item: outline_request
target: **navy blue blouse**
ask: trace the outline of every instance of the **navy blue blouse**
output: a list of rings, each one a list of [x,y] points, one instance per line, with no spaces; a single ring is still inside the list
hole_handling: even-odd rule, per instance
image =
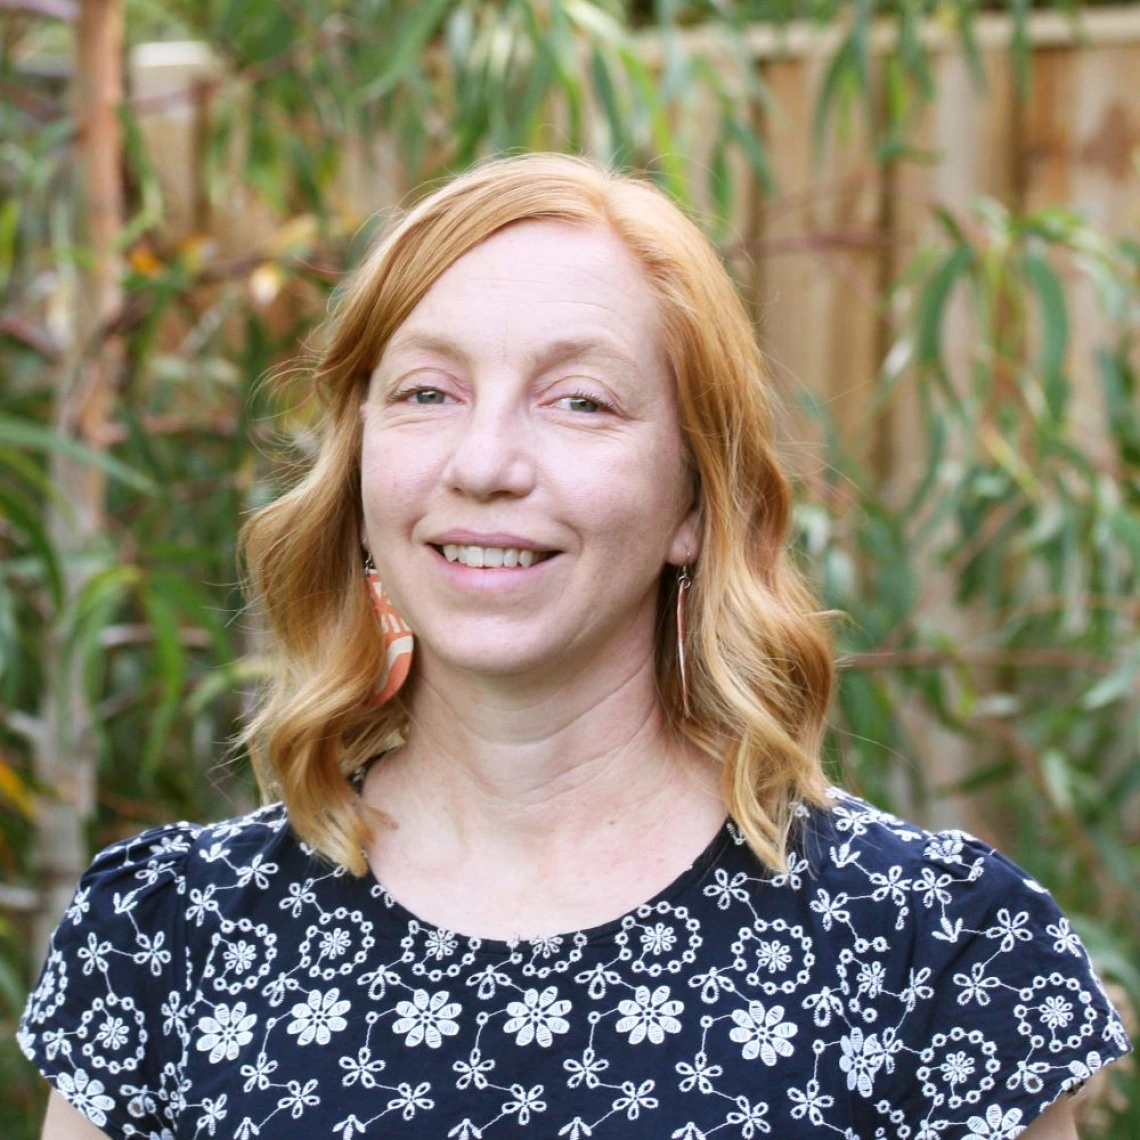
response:
[[[691,868],[660,894],[623,917],[593,929],[517,943],[471,938],[417,920],[368,875],[359,879],[318,859],[292,832],[280,804],[214,826],[171,824],[114,845],[95,858],[59,928],[17,1036],[25,1053],[76,1108],[111,1137],[252,1139],[277,1137],[628,1140],[834,1137],[849,1140],[1010,1140],[1062,1093],[1129,1049],[1125,1033],[1068,921],[1045,890],[993,849],[960,832],[927,833],[838,791],[832,813],[802,812],[800,837],[786,874],[766,874],[730,822]]]

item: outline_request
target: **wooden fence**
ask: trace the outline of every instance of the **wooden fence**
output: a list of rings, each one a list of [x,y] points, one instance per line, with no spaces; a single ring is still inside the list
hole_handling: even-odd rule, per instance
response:
[[[778,108],[763,123],[780,192],[766,197],[755,186],[739,198],[730,250],[747,288],[778,385],[793,398],[800,385],[826,404],[854,437],[871,443],[882,476],[907,482],[920,425],[904,391],[887,417],[868,422],[868,396],[890,337],[890,316],[879,308],[880,292],[925,237],[933,202],[963,211],[979,195],[991,195],[1014,208],[1065,205],[1090,213],[1110,235],[1140,229],[1140,8],[1086,10],[1078,28],[1056,11],[1031,17],[1032,77],[1029,89],[1020,93],[1015,79],[1010,22],[997,14],[977,18],[977,38],[985,74],[985,89],[978,88],[952,31],[932,22],[924,28],[938,93],[911,139],[938,157],[934,163],[903,162],[884,170],[868,153],[864,119],[852,114],[846,131],[834,130],[817,161],[812,144],[812,109],[838,33],[795,24],[781,32],[757,27],[746,40]],[[171,225],[177,233],[200,228],[204,215],[194,166],[203,134],[199,102],[177,96],[209,81],[214,64],[201,44],[154,44],[135,49],[131,64],[131,93],[153,107],[140,122],[168,199]],[[381,148],[372,147],[370,161],[349,161],[342,175],[342,192],[362,218],[399,200],[408,188]],[[230,257],[263,249],[275,228],[275,219],[240,194],[209,220],[210,232]],[[1101,405],[1084,349],[1097,327],[1088,290],[1076,288],[1072,354],[1078,406],[1095,435]],[[717,54],[719,44],[712,32],[687,32],[687,49]],[[662,50],[659,41],[645,35],[641,45],[649,58]],[[879,53],[891,46],[885,34],[871,43]],[[815,463],[805,438],[804,465]],[[708,157],[697,152],[686,157],[699,165]],[[969,342],[965,328],[950,341]]]
[[[755,44],[766,78],[784,113],[772,117],[769,136],[782,193],[777,199],[756,204],[744,234],[754,254],[754,291],[764,343],[785,385],[801,384],[831,406],[839,421],[873,442],[882,475],[907,483],[922,425],[905,389],[886,423],[867,422],[868,396],[889,339],[889,315],[878,309],[879,292],[929,234],[929,207],[936,203],[962,212],[980,195],[991,196],[1016,209],[1063,205],[1089,214],[1110,236],[1140,231],[1140,9],[1086,11],[1080,37],[1058,13],[1038,13],[1031,22],[1032,76],[1029,90],[1019,95],[1010,48],[1011,27],[1002,16],[982,16],[977,30],[987,87],[979,91],[955,39],[935,25],[927,29],[938,93],[912,140],[939,157],[932,165],[904,162],[890,172],[870,161],[857,118],[850,139],[826,147],[821,166],[812,163],[811,112],[831,46],[824,37],[796,34],[782,54],[771,35],[756,35]],[[1100,398],[1087,348],[1098,327],[1090,290],[1073,281],[1072,363],[1077,393],[1073,403],[1092,441],[1101,438]],[[969,343],[968,329],[947,340],[948,354]]]

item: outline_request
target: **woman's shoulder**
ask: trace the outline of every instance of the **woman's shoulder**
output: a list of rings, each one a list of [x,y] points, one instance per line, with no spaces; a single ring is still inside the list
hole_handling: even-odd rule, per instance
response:
[[[169,905],[192,889],[200,889],[219,875],[213,868],[220,864],[240,874],[242,867],[259,862],[291,836],[284,807],[277,802],[220,822],[206,824],[177,821],[155,826],[107,845],[96,854],[85,871],[64,921],[74,921],[89,914],[93,899],[100,896],[111,902],[115,915],[133,911],[144,898],[153,902],[159,896]]]
[[[813,932],[815,952],[826,956],[838,982],[834,1010],[860,1016],[861,1027],[849,1031],[840,1063],[850,1087],[868,1095],[881,1069],[901,1095],[921,1095],[940,1111],[960,1112],[993,1099],[1003,1087],[1011,1123],[1026,1122],[1065,1089],[1073,1089],[1104,1064],[1131,1049],[1124,1028],[1073,925],[1041,882],[992,846],[960,829],[933,831],[914,825],[847,792],[834,790],[830,810],[806,812],[794,871],[799,884],[787,883]],[[977,1077],[976,1088],[955,1066]],[[825,1003],[816,998],[816,1015]]]
[[[79,973],[86,978],[141,966],[155,976],[169,974],[173,984],[187,972],[188,927],[200,926],[203,915],[219,909],[214,899],[224,879],[241,885],[262,874],[274,852],[281,852],[283,839],[294,846],[283,805],[274,804],[211,825],[177,821],[155,826],[105,846],[92,859],[54,933],[39,985],[28,1008],[33,1015],[44,1012],[34,998],[42,990],[58,1001],[63,996],[63,975]]]
[[[282,805],[272,805],[210,826],[180,821],[154,827],[105,846],[91,861],[53,935],[37,984],[29,996],[16,1037],[26,1056],[73,1102],[78,1095],[93,1123],[115,1135],[121,1122],[135,1119],[141,1099],[130,1088],[151,1090],[157,1106],[167,1065],[175,1063],[189,1039],[189,1001],[209,963],[210,929],[226,923],[217,899],[224,876],[232,885],[254,879],[291,840]]]
[[[953,946],[972,936],[1005,948],[1032,941],[1035,952],[1047,943],[1063,951],[1080,947],[1070,925],[1045,886],[992,845],[961,829],[927,830],[846,791],[833,788],[829,810],[805,812],[794,868],[801,872],[797,880],[827,930],[848,930],[859,939],[886,934],[901,948],[898,935],[908,931],[910,946],[918,958],[941,946]]]
[[[805,812],[799,843],[816,879],[855,886],[861,879],[879,886],[884,875],[893,883],[914,887],[932,875],[948,885],[979,885],[971,892],[974,898],[993,889],[1047,893],[1042,885],[993,846],[966,831],[955,828],[932,830],[916,825],[845,790],[832,787],[828,809]]]

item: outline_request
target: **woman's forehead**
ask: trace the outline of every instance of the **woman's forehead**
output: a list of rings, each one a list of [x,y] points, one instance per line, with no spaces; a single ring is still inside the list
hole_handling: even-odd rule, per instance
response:
[[[660,324],[657,297],[641,265],[613,232],[603,226],[587,226],[544,220],[521,222],[499,231],[462,256],[440,274],[387,343],[385,357],[412,352],[434,352],[451,356],[495,353],[557,363],[573,357],[625,357],[642,369],[660,356]]]

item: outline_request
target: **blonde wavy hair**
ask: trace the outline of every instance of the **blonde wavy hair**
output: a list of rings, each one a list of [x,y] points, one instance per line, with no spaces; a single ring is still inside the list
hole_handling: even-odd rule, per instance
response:
[[[489,160],[430,193],[390,228],[345,285],[328,320],[311,378],[322,406],[317,457],[293,488],[252,517],[242,531],[242,547],[249,578],[272,639],[274,669],[242,738],[250,750],[263,795],[284,801],[294,830],[317,852],[359,876],[367,870],[363,850],[378,817],[363,805],[348,776],[405,733],[416,669],[399,695],[380,708],[368,702],[384,664],[384,649],[362,572],[359,409],[366,385],[393,333],[448,266],[504,226],[531,218],[609,228],[638,259],[659,301],[663,334],[677,389],[680,422],[698,489],[702,531],[700,558],[685,606],[691,716],[682,716],[673,617],[677,570],[664,569],[659,602],[657,673],[661,702],[677,733],[721,768],[726,809],[764,865],[782,870],[798,804],[827,806],[820,752],[835,667],[827,621],[787,554],[791,491],[774,451],[765,366],[749,318],[715,251],[696,226],[654,185],[577,158],[545,153]]]

